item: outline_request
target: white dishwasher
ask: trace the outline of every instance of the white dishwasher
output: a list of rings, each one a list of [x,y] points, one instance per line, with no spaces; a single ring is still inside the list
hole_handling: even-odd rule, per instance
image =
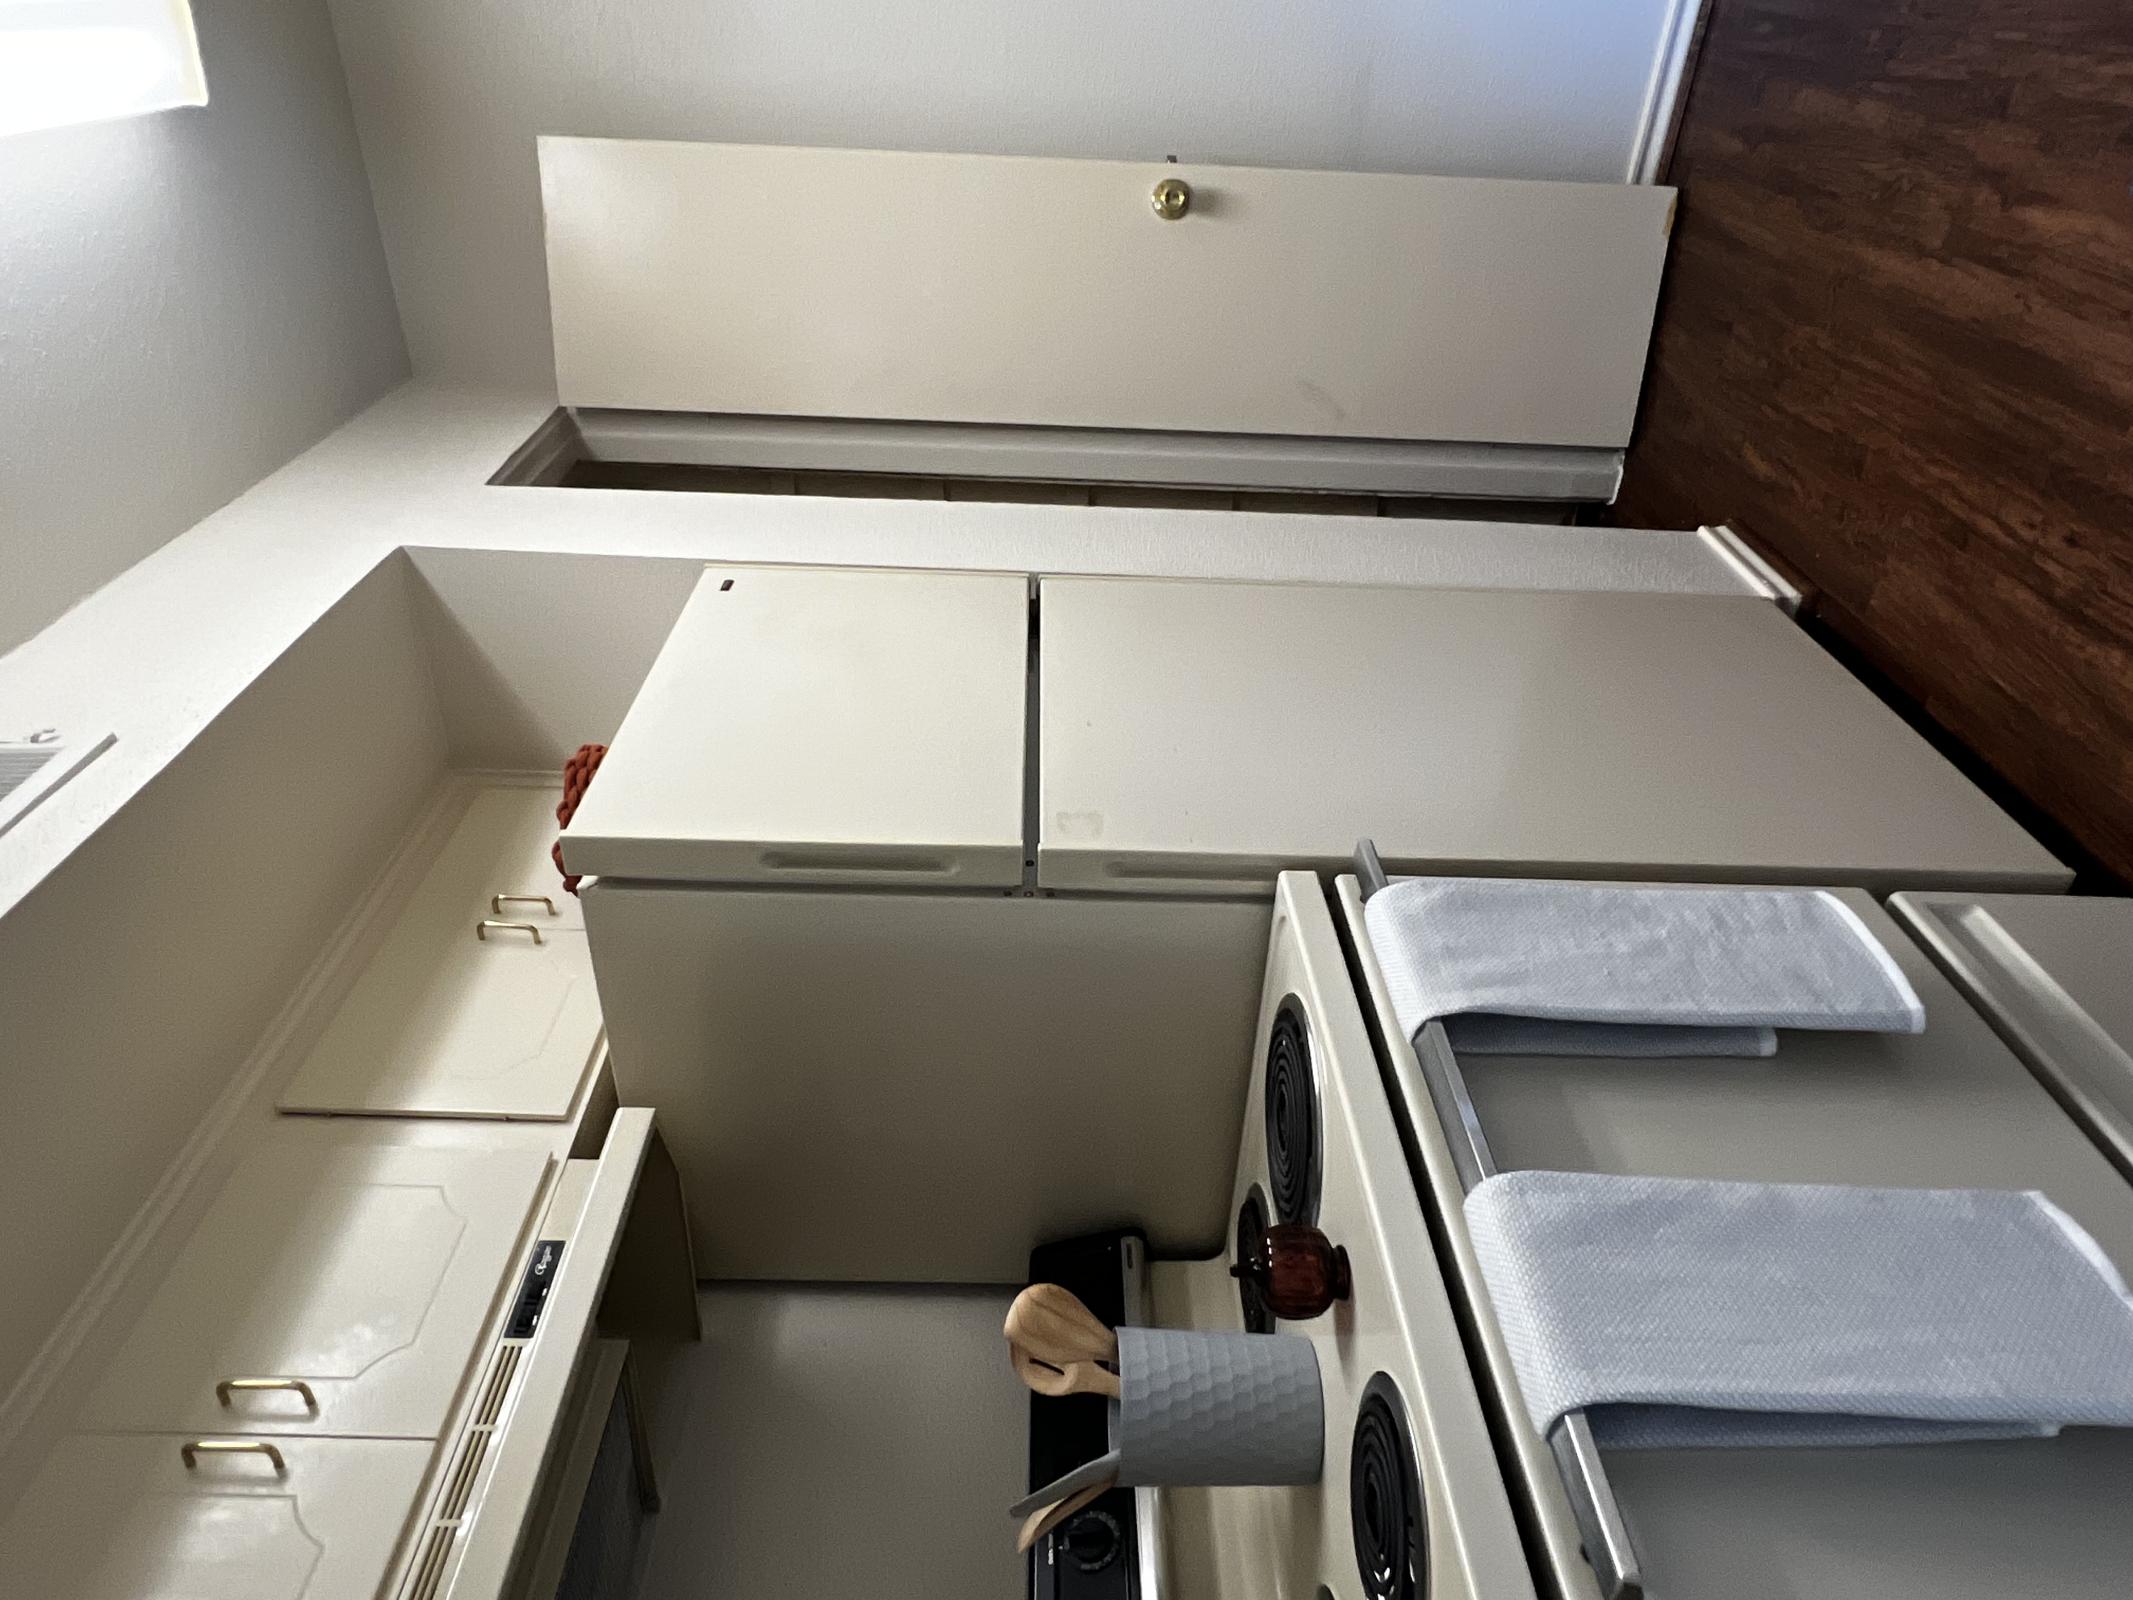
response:
[[[1749,600],[1064,578],[734,566],[706,568],[563,840],[568,870],[586,875],[585,918],[622,1099],[655,1105],[688,1181],[706,1277],[1014,1282],[1033,1241],[1135,1220],[1158,1252],[1210,1253],[1223,1238],[1259,963],[1278,869],[1333,866],[1369,830],[1397,867],[1588,876],[2058,889],[2066,871],[1768,604]]]

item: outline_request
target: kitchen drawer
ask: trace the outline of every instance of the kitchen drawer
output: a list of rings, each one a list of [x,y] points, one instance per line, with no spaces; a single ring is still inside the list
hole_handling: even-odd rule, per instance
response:
[[[546,790],[498,788],[484,790],[280,1097],[283,1111],[558,1119],[567,1116],[601,1039],[601,1016],[578,900],[563,892],[545,852],[556,831]]]
[[[293,1435],[354,1435],[430,1439],[442,1432],[542,1188],[549,1158],[538,1152],[358,1145],[324,1149],[311,1140],[264,1145],[239,1165],[176,1258],[122,1348],[94,1388],[75,1425],[86,1430]],[[287,1380],[284,1388],[230,1387],[241,1379]]]
[[[196,1452],[189,1466],[182,1452],[196,1440],[186,1435],[74,1435],[62,1438],[0,1532],[0,1595],[57,1600],[371,1600],[393,1556],[424,1477],[432,1446],[426,1442],[391,1439],[290,1439],[236,1442],[272,1447],[277,1454]]]

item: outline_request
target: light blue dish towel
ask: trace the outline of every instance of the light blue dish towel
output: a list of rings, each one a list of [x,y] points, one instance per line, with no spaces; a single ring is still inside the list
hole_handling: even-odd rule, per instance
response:
[[[1900,968],[1848,905],[1826,890],[1640,887],[1588,883],[1461,878],[1414,878],[1392,883],[1366,901],[1366,925],[1401,1026],[1411,1040],[1430,1020],[1443,1019],[1454,1049],[1474,1053],[1597,1056],[1766,1056],[1775,1052],[1777,1027],[1908,1033],[1924,1031],[1924,1008]]]
[[[2120,1275],[2086,1232],[2040,1193],[1786,1185],[1524,1171],[1491,1176],[1468,1194],[1465,1210],[1478,1261],[1533,1424],[1545,1437],[1567,1411],[1584,1408],[1599,1444],[1624,1448],[1850,1446],[2053,1435],[2063,1425],[2133,1426],[2133,1308]]]

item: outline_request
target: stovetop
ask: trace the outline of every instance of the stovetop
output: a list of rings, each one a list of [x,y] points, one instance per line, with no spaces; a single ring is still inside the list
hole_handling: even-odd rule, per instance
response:
[[[1347,1252],[1353,1281],[1349,1298],[1308,1322],[1279,1321],[1229,1271],[1239,1247],[1212,1262],[1156,1263],[1150,1270],[1156,1320],[1167,1325],[1220,1329],[1261,1328],[1314,1341],[1324,1386],[1326,1437],[1321,1482],[1301,1487],[1164,1490],[1160,1501],[1178,1593],[1274,1600],[1532,1600],[1530,1576],[1452,1309],[1322,890],[1314,877],[1299,872],[1280,879],[1258,1030],[1258,1058],[1241,1135],[1232,1206],[1240,1238],[1272,1220],[1310,1221]]]

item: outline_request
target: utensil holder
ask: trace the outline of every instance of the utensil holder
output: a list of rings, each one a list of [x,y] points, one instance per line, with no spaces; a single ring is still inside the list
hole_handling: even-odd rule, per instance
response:
[[[1112,1404],[1112,1441],[1118,1460],[1118,1482],[1130,1485],[1272,1485],[1316,1482],[1321,1473],[1324,1435],[1323,1392],[1315,1347],[1302,1336],[1118,1328],[1121,1397]]]

